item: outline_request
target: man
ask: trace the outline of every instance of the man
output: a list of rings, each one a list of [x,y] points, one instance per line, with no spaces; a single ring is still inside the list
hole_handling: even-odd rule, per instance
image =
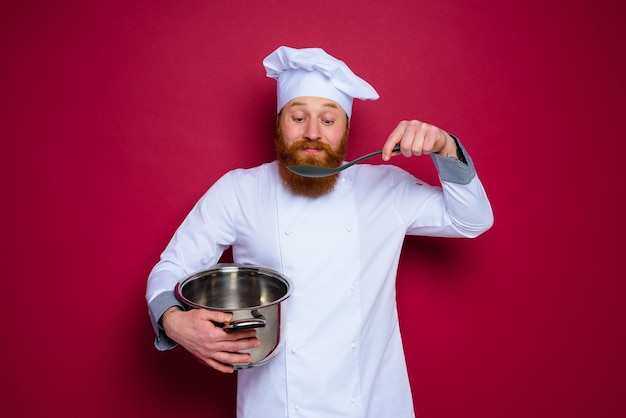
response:
[[[318,48],[296,49],[281,46],[263,61],[268,75],[278,81],[276,161],[250,169],[237,169],[226,174],[209,189],[180,226],[150,275],[146,294],[159,350],[181,345],[204,363],[222,372],[233,372],[232,364],[251,362],[250,356],[239,351],[258,346],[254,330],[226,333],[210,321],[229,322],[230,314],[200,309],[184,311],[172,292],[177,282],[190,274],[211,267],[228,247],[232,247],[234,263],[259,265],[279,271],[294,283],[294,292],[285,303],[284,348],[267,365],[238,372],[238,417],[410,417],[415,416],[399,330],[395,296],[395,278],[404,235],[421,235],[445,237],[475,237],[492,226],[492,210],[470,158],[458,140],[437,127],[416,120],[400,122],[383,146],[383,160],[388,161],[397,143],[405,157],[431,154],[443,187],[430,187],[395,166],[358,164],[332,177],[311,179],[291,173],[286,167],[293,164],[340,165],[344,159],[353,99],[378,99],[376,91],[341,62]]]

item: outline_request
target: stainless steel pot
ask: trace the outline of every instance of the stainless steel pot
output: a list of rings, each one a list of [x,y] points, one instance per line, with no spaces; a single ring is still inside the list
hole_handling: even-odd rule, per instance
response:
[[[282,339],[283,311],[280,304],[291,295],[293,286],[289,280],[274,270],[256,266],[229,264],[218,264],[211,268],[191,275],[177,284],[175,290],[176,297],[188,308],[202,308],[233,313],[232,321],[225,324],[216,324],[227,330],[234,330],[255,328],[261,345],[252,349],[243,350],[252,356],[252,362],[248,364],[234,364],[235,369],[243,369],[259,366],[267,363],[280,351]]]

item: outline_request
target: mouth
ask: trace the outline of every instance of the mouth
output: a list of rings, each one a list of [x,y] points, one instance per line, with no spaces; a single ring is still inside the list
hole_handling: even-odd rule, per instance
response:
[[[316,165],[324,164],[323,163],[326,157],[326,151],[317,147],[313,146],[306,146],[299,148],[296,154],[296,158],[297,164]]]
[[[307,155],[317,155],[325,152],[324,146],[320,146],[315,144],[309,144],[302,146],[298,151]]]

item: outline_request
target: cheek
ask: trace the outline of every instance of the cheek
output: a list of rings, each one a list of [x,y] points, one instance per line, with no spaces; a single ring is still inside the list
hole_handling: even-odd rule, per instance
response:
[[[333,127],[332,131],[329,131],[327,137],[329,142],[334,146],[335,146],[341,143],[344,137],[345,133],[345,127],[336,127],[338,128]]]
[[[287,132],[283,132],[283,136],[282,137],[283,141],[287,146],[291,145],[298,140],[298,137],[295,136]]]
[[[299,130],[297,125],[286,123],[282,123],[280,127],[280,131],[282,135],[284,141],[288,144],[292,143],[300,138],[302,134]]]

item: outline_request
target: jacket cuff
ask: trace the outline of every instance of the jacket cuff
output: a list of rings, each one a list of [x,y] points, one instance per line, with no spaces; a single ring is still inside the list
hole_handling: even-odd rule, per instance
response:
[[[159,323],[159,321],[166,310],[174,306],[177,306],[184,310],[184,308],[180,301],[176,297],[174,291],[164,291],[155,297],[148,305],[151,322],[156,335],[154,343],[155,347],[160,351],[163,351],[171,349],[177,346],[178,344],[167,336]]]
[[[455,141],[461,153],[460,157],[464,157],[465,162],[461,161],[460,159],[452,158],[433,153],[431,156],[438,172],[441,181],[444,181],[457,184],[469,184],[476,174],[475,168],[471,158],[459,140],[454,135],[450,134],[450,135]]]

